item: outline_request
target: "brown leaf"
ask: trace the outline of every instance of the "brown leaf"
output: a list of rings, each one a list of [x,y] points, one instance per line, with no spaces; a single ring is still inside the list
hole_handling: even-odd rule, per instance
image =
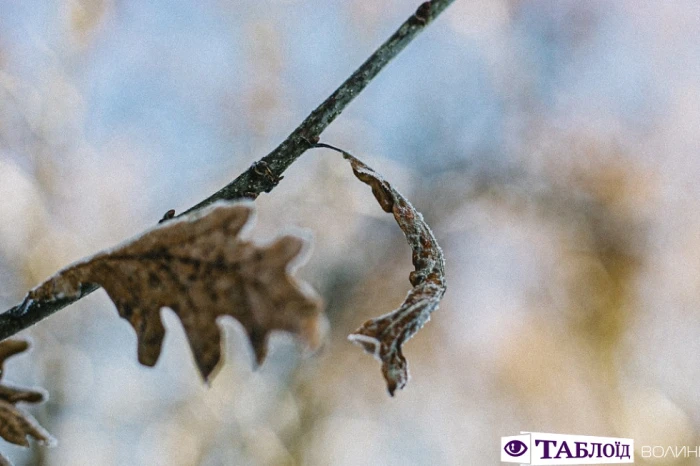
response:
[[[28,343],[23,340],[9,339],[0,343],[0,378],[2,378],[4,371],[4,364],[7,358],[24,351],[29,347]]]
[[[160,308],[168,307],[176,313],[183,325],[201,375],[206,381],[220,360],[220,333],[215,319],[225,315],[233,316],[242,324],[248,335],[258,363],[265,359],[268,337],[271,331],[281,330],[297,334],[309,347],[317,347],[320,343],[323,319],[320,302],[315,292],[289,274],[299,262],[306,243],[301,237],[292,235],[281,236],[269,245],[261,246],[240,239],[239,235],[253,215],[252,204],[220,201],[190,215],[165,222],[126,243],[68,267],[31,291],[25,300],[48,301],[80,295],[81,284],[94,283],[103,287],[117,307],[120,315],[132,324],[138,336],[138,359],[142,364],[153,366],[159,357],[165,332],[160,315]]]
[[[28,437],[33,437],[40,442],[49,445],[54,442],[53,438],[34,420],[32,416],[15,406],[19,402],[38,403],[45,399],[44,393],[37,390],[23,389],[0,384],[0,436],[11,443],[27,447],[29,446]],[[22,352],[28,348],[28,342],[20,340],[5,340],[0,343],[0,365],[4,365],[5,360],[12,355]],[[0,456],[5,463],[0,462],[0,464],[9,464],[6,458]]]
[[[32,436],[39,441],[46,444],[50,444],[54,441],[45,430],[39,426],[37,422],[27,413],[19,409],[9,402],[0,399],[0,435],[7,441],[20,446],[29,447],[28,436]]]
[[[45,395],[43,392],[26,389],[22,389],[5,385],[0,385],[0,399],[14,404],[18,402],[38,403],[44,401]]]
[[[362,162],[345,152],[341,151],[350,162],[356,177],[371,187],[373,193],[383,210],[393,214],[399,226],[404,233],[412,250],[412,257],[415,270],[408,276],[413,288],[408,294],[403,304],[392,312],[367,321],[348,338],[352,341],[360,345],[382,363],[382,371],[388,386],[389,393],[393,396],[396,389],[404,388],[408,379],[407,362],[402,353],[401,346],[407,341],[430,319],[431,313],[437,309],[446,288],[443,253],[430,229],[421,216],[404,197],[379,175]]]

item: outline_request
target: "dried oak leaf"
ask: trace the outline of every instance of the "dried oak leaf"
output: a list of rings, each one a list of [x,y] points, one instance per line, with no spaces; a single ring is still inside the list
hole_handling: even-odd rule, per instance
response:
[[[315,348],[320,344],[324,320],[319,299],[315,292],[289,274],[302,262],[307,242],[300,236],[284,235],[264,247],[239,238],[241,232],[253,216],[252,203],[220,201],[195,213],[168,221],[117,247],[65,268],[47,281],[30,291],[25,300],[46,301],[79,296],[82,284],[93,283],[102,286],[116,306],[120,315],[131,323],[138,336],[138,359],[143,365],[152,366],[158,361],[165,332],[160,315],[160,308],[171,308],[182,322],[198,368],[203,378],[207,381],[220,360],[220,331],[216,323],[218,317],[228,315],[238,320],[247,332],[258,363],[262,363],[266,354],[268,335],[276,329],[296,334],[310,347]]]
[[[370,186],[375,197],[384,211],[393,214],[399,226],[404,233],[412,250],[412,258],[415,269],[409,277],[412,288],[401,306],[392,312],[367,321],[361,327],[347,338],[360,345],[382,363],[382,371],[390,393],[393,397],[395,390],[404,388],[408,379],[407,362],[402,353],[402,344],[409,340],[430,318],[431,313],[437,309],[446,289],[444,256],[431,230],[422,217],[406,199],[385,180],[373,170],[362,162],[346,152],[342,151],[344,157],[350,161],[353,171],[357,178]]]
[[[4,383],[0,383],[0,436],[7,441],[17,445],[29,447],[28,437],[32,437],[46,445],[52,445],[54,440],[37,422],[32,416],[15,406],[17,402],[38,403],[44,401],[46,395],[40,391],[9,386]],[[0,342],[0,380],[4,375],[4,364],[6,359],[27,349],[28,343],[22,340],[11,339]],[[7,459],[0,455],[0,464],[11,464]]]

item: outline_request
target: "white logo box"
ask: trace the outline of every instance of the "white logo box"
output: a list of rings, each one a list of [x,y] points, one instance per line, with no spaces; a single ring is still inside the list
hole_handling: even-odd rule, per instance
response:
[[[521,432],[521,435],[501,437],[501,462],[537,465],[580,465],[603,464],[625,464],[634,463],[634,439],[532,432]]]

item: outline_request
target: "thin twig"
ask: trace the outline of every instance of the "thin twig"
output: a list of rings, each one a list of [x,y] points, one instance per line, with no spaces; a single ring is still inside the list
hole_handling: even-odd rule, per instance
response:
[[[423,3],[409,19],[405,21],[395,33],[383,44],[334,92],[307,117],[276,149],[256,163],[226,186],[211,196],[185,212],[196,210],[221,199],[256,198],[261,192],[270,192],[280,180],[284,171],[317,141],[324,130],[394,57],[401,51],[435,18],[455,0],[435,0]]]
[[[281,181],[283,172],[308,149],[318,142],[320,135],[327,127],[370,82],[373,78],[454,0],[435,0],[422,3],[413,15],[406,20],[392,36],[385,42],[335,91],[321,104],[275,149],[227,185],[206,199],[179,215],[182,215],[204,207],[220,199],[233,200],[245,198],[255,199],[261,192],[269,192]],[[21,303],[0,315],[0,341],[36,323],[99,288],[92,284],[83,284],[80,298],[66,299],[43,303],[33,301]],[[173,216],[166,215],[162,221],[166,221]]]

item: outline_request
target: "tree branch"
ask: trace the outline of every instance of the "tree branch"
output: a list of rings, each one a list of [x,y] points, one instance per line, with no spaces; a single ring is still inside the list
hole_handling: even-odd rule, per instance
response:
[[[454,0],[434,0],[422,3],[413,15],[406,20],[392,36],[385,42],[337,89],[322,103],[276,148],[226,186],[180,215],[188,213],[206,206],[220,199],[233,200],[245,198],[254,199],[263,192],[269,192],[281,181],[283,172],[308,149],[318,142],[320,135],[327,127],[393,58],[397,55]],[[0,315],[0,341],[36,323],[99,288],[93,284],[83,284],[79,298],[64,299],[48,302],[25,301]],[[160,221],[166,221],[174,216],[170,212]]]

